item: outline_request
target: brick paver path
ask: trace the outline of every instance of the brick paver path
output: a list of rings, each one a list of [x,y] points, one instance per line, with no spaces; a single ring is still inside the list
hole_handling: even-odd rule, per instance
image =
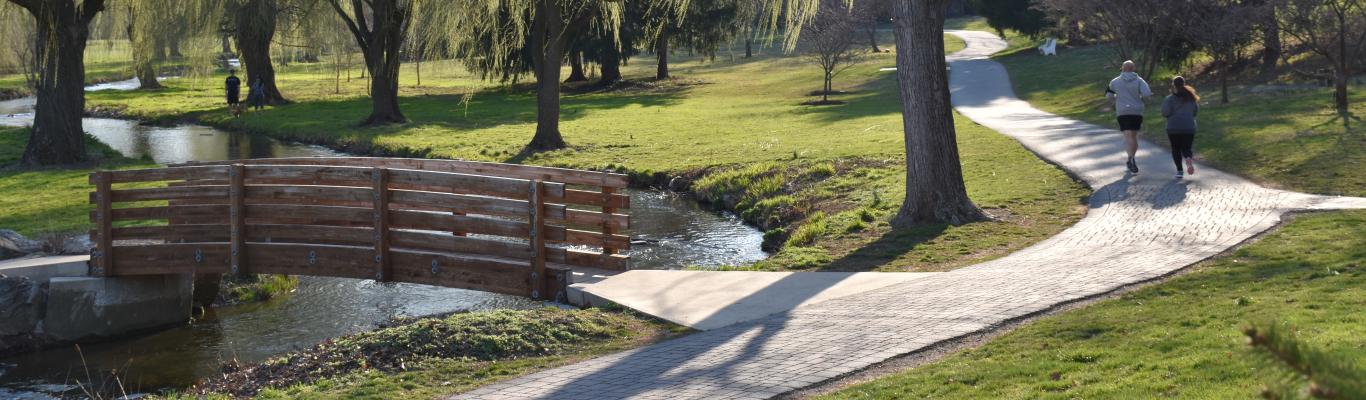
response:
[[[986,32],[954,32],[969,46],[951,57],[953,103],[964,116],[1017,139],[1041,156],[1064,167],[1095,188],[1088,215],[1075,226],[1048,240],[1000,259],[925,278],[797,308],[792,311],[493,384],[455,397],[475,399],[537,398],[552,399],[762,399],[809,386],[942,341],[985,330],[1009,320],[1044,311],[1066,302],[1109,292],[1125,285],[1157,278],[1214,255],[1275,225],[1286,211],[1304,209],[1366,208],[1366,199],[1321,197],[1263,188],[1234,176],[1203,166],[1191,180],[1175,181],[1169,154],[1159,147],[1144,142],[1140,155],[1143,172],[1134,177],[1124,174],[1121,137],[1113,129],[1077,122],[1034,109],[1014,96],[1005,68],[985,57],[1006,47],[1003,41]]]

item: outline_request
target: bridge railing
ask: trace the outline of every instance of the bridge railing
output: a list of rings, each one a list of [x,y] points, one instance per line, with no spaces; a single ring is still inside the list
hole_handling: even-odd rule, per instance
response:
[[[202,273],[264,273],[345,277],[426,284],[498,292],[553,300],[562,295],[574,266],[619,270],[629,269],[629,237],[617,233],[629,227],[629,197],[617,192],[629,183],[624,175],[554,168],[444,160],[347,157],[341,158],[287,158],[192,164],[141,170],[99,171],[91,174],[94,232],[91,274],[106,276]]]

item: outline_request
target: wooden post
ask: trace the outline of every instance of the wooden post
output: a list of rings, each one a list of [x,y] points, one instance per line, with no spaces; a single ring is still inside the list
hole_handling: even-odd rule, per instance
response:
[[[602,208],[603,217],[602,233],[608,237],[616,233],[616,229],[611,223],[612,219],[612,215],[616,212],[616,208],[610,206],[616,188],[604,186],[602,189],[604,204]],[[602,252],[603,256],[609,256],[616,253],[615,249],[603,247]]]
[[[229,177],[230,185],[229,190],[230,252],[230,261],[231,271],[234,275],[242,273],[242,261],[245,250],[244,235],[246,210],[244,204],[245,191],[244,182],[245,168],[241,163],[232,165],[229,171]]]
[[[389,255],[389,234],[388,230],[389,220],[388,208],[389,196],[387,189],[389,179],[387,167],[374,167],[372,171],[374,219],[374,259],[377,270],[375,281],[388,282],[392,277],[392,265]]]
[[[532,270],[530,278],[531,288],[531,298],[536,299],[544,299],[543,294],[547,294],[546,275],[545,228],[543,185],[541,180],[533,180],[530,187],[529,200],[530,245],[532,252],[531,264]]]
[[[95,267],[92,275],[101,276],[114,276],[112,233],[112,174],[107,171],[100,171],[95,173],[96,180],[97,206],[97,219],[98,229],[95,255],[92,254]]]

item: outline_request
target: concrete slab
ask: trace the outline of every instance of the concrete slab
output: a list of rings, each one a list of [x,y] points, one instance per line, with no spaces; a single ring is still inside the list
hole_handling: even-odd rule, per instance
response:
[[[579,305],[604,305],[608,302],[613,303],[699,330],[710,330],[791,310],[799,306],[859,293],[895,284],[928,277],[939,273],[767,272],[729,271],[692,271],[636,270],[622,273],[592,284],[575,285],[582,293]]]
[[[0,261],[0,275],[16,277],[27,277],[36,281],[45,281],[54,277],[80,277],[87,276],[89,255],[71,255],[67,256],[50,256]]]

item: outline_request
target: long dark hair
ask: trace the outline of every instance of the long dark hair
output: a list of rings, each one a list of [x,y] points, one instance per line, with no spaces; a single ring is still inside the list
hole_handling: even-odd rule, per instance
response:
[[[1171,86],[1172,94],[1184,100],[1198,102],[1200,98],[1195,89],[1191,86],[1187,84],[1185,79],[1181,76],[1177,76],[1172,79]]]

